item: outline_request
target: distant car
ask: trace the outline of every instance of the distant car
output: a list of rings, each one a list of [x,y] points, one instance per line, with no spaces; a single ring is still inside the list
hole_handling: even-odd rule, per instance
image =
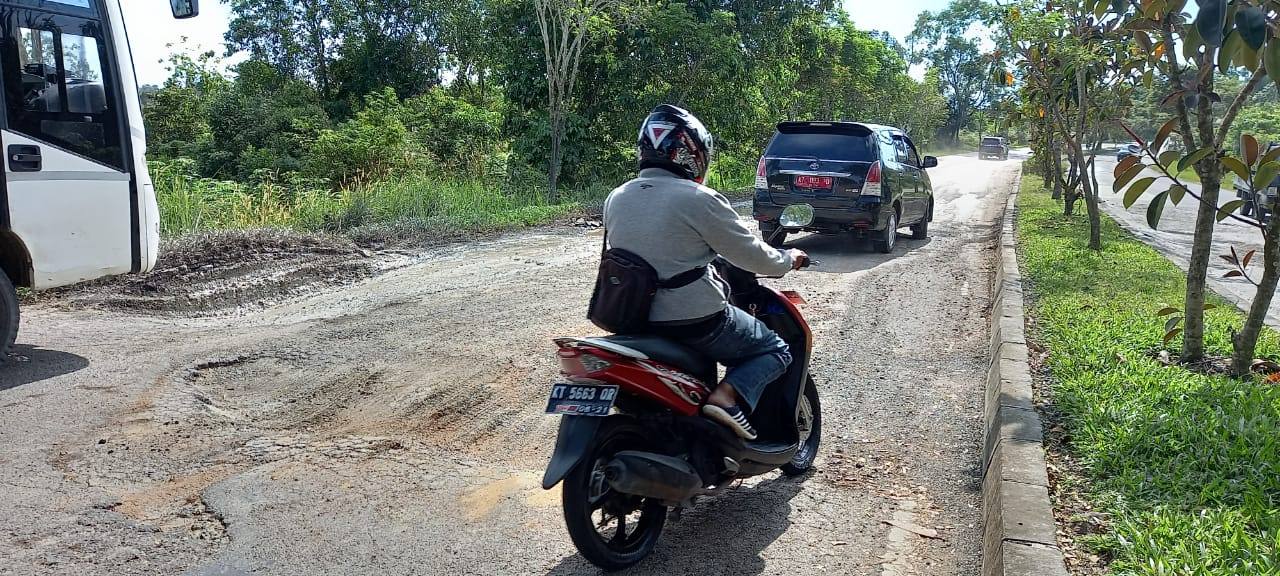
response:
[[[1240,213],[1245,216],[1254,215],[1259,221],[1267,222],[1277,209],[1277,201],[1280,196],[1280,175],[1277,175],[1271,182],[1261,186],[1259,190],[1251,191],[1246,183],[1242,182],[1237,178],[1234,184],[1237,198],[1244,200],[1240,208]],[[1262,153],[1265,154],[1280,146],[1279,142],[1270,142]]]
[[[756,178],[753,212],[765,240],[776,246],[781,246],[788,232],[778,230],[781,211],[791,204],[804,203],[814,206],[814,220],[803,230],[827,234],[852,231],[859,237],[872,237],[879,251],[886,253],[893,251],[898,228],[909,224],[914,239],[926,238],[934,207],[931,183],[925,168],[937,166],[937,158],[919,155],[917,149],[905,132],[897,128],[856,122],[785,122],[780,124],[759,162]]]
[[[1007,160],[1008,156],[1008,146],[1005,138],[999,137],[983,137],[979,146],[979,155],[980,159],[995,158],[1002,160]]]
[[[1121,147],[1117,152],[1116,157],[1117,162],[1118,162],[1129,156],[1136,156],[1140,154],[1142,150],[1141,146],[1135,143],[1131,143]]]

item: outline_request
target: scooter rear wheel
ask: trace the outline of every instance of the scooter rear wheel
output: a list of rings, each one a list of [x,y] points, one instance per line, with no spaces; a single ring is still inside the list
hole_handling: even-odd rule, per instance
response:
[[[591,563],[607,571],[619,570],[638,563],[653,550],[665,524],[667,509],[662,503],[651,499],[618,493],[605,481],[603,469],[616,453],[626,450],[646,450],[649,446],[644,430],[636,425],[610,417],[600,428],[586,457],[563,481],[562,502],[567,531],[579,552]]]
[[[797,426],[801,441],[801,445],[790,462],[781,466],[781,471],[788,476],[798,476],[806,473],[811,469],[817,455],[821,440],[821,411],[818,392],[811,376],[806,382],[804,393],[800,400],[801,404],[797,418]]]

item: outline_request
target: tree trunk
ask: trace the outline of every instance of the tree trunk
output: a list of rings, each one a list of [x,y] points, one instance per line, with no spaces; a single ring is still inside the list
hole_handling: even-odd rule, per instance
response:
[[[548,185],[547,198],[550,205],[558,202],[558,183],[561,167],[561,149],[563,138],[563,120],[558,113],[553,112],[551,118],[551,147],[548,170]]]
[[[1041,166],[1043,183],[1046,188],[1053,186],[1053,180],[1055,180],[1055,171],[1052,164],[1056,159],[1053,151],[1054,143],[1052,130],[1048,130],[1045,139],[1044,158],[1041,159]],[[1055,190],[1053,198],[1058,198],[1060,191]]]
[[[1264,235],[1263,261],[1264,271],[1244,324],[1239,332],[1233,335],[1232,373],[1237,377],[1245,377],[1249,375],[1256,348],[1257,341],[1259,337],[1280,278],[1280,218],[1272,218],[1265,228]]]
[[[1090,175],[1087,179],[1082,177],[1082,182],[1086,185],[1085,194],[1086,204],[1090,226],[1090,233],[1089,248],[1100,252],[1102,248],[1100,236],[1100,230],[1101,226],[1096,173],[1096,159],[1092,157],[1088,163]]]
[[[1079,165],[1076,157],[1072,150],[1067,150],[1067,158],[1069,165],[1069,171],[1064,192],[1064,216],[1072,216],[1074,212],[1074,206],[1079,197],[1079,176],[1078,178]]]
[[[1051,161],[1052,159],[1052,172],[1054,181],[1052,198],[1056,200],[1063,197],[1062,155],[1061,154],[1060,145],[1056,140],[1052,140]]]
[[[1201,201],[1198,206],[1192,246],[1186,278],[1187,284],[1184,305],[1184,325],[1181,361],[1185,363],[1200,362],[1204,357],[1204,315],[1205,289],[1217,211],[1222,173],[1222,167],[1217,157],[1199,162],[1195,168],[1201,180]],[[1198,104],[1197,126],[1201,145],[1211,146],[1214,142],[1214,118],[1209,97],[1200,97]],[[1206,93],[1212,89],[1212,74],[1203,87]],[[1191,145],[1195,139],[1190,135],[1184,135]],[[1212,66],[1204,57],[1201,65]],[[1188,145],[1188,151],[1196,149]]]

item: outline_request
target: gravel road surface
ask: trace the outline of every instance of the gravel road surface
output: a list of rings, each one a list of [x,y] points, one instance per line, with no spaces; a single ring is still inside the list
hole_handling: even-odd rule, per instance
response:
[[[551,337],[598,333],[583,317],[600,241],[599,230],[562,228],[531,231],[452,248],[360,282],[272,306],[208,319],[83,308],[43,302],[25,309],[17,359],[0,369],[0,573],[77,575],[596,574],[574,550],[561,523],[558,490],[542,491],[538,482],[552,446],[557,420],[540,413],[556,371]],[[800,236],[791,242],[825,264],[772,282],[802,291],[816,336],[814,373],[824,402],[824,443],[815,474],[800,481],[769,474],[707,499],[669,525],[656,551],[634,574],[764,574],[973,575],[980,565],[980,444],[990,275],[1000,207],[1015,182],[1019,164],[951,155],[931,171],[938,203],[930,240],[901,240],[892,255],[877,254],[849,237]]]

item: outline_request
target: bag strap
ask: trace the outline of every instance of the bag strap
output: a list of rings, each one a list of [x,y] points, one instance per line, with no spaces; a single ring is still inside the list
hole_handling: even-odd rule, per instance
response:
[[[677,289],[691,284],[704,276],[707,269],[707,265],[703,265],[678,274],[666,280],[659,280],[658,287],[664,289]],[[601,249],[601,262],[606,257],[608,250],[608,243],[607,241],[608,233],[607,228],[604,231]]]
[[[683,287],[697,281],[705,275],[708,266],[704,265],[686,271],[659,282],[659,287],[665,289],[675,289]]]

